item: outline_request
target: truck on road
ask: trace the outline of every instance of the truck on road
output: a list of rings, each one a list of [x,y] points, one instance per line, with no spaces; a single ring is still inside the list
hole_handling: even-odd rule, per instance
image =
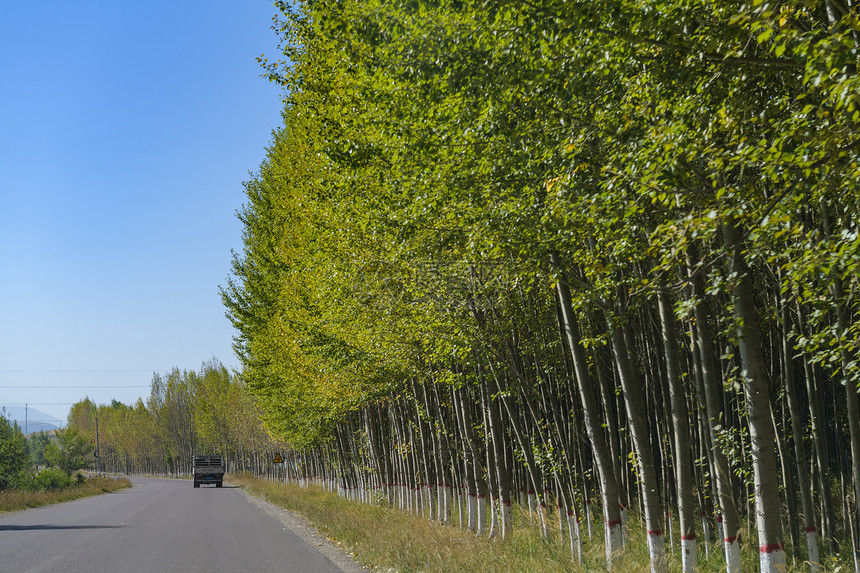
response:
[[[193,458],[192,472],[194,488],[198,488],[200,484],[209,483],[214,483],[216,487],[221,488],[223,483],[223,478],[225,471],[225,467],[221,455],[195,455]]]

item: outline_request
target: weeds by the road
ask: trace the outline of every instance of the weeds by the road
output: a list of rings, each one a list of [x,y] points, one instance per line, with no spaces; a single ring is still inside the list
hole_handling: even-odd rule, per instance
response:
[[[241,485],[250,493],[302,515],[331,539],[338,541],[354,553],[362,564],[378,568],[383,571],[391,570],[398,571],[479,572],[483,573],[517,571],[566,571],[570,561],[569,554],[559,551],[524,532],[515,548],[510,544],[505,544],[478,537],[472,533],[385,507],[368,505],[351,502],[318,487],[301,488],[281,485],[248,476],[233,476],[232,481]]]
[[[0,493],[0,513],[37,507],[54,503],[69,501],[76,499],[120,490],[131,486],[131,482],[124,478],[115,478],[94,477],[84,480],[82,484],[77,484],[61,489],[50,489],[45,491],[5,490]]]
[[[379,571],[461,573],[496,573],[525,571],[545,573],[565,572],[606,571],[604,546],[600,524],[595,523],[593,539],[589,540],[584,530],[583,565],[578,565],[568,546],[555,529],[549,540],[541,539],[538,528],[529,523],[527,515],[517,515],[517,527],[511,539],[504,541],[477,536],[467,531],[385,507],[350,502],[318,487],[303,488],[281,485],[246,475],[234,475],[231,481],[244,487],[249,493],[302,515],[331,539],[339,542],[358,557],[360,562]],[[632,522],[625,550],[612,569],[621,572],[650,570],[644,530]],[[699,569],[702,573],[721,572],[725,569],[718,542],[714,541],[709,546],[706,558],[704,545],[700,543]],[[743,554],[743,570],[755,571],[758,567],[757,547],[745,547]],[[671,555],[669,565],[670,572],[681,572],[680,556]],[[836,571],[837,562],[831,557],[823,558],[825,571]],[[808,569],[799,558],[787,571],[798,572]]]

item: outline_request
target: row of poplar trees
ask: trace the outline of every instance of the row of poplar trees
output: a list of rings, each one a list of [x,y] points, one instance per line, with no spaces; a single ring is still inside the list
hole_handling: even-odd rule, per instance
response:
[[[269,430],[299,450],[332,449],[344,490],[375,488],[394,498],[409,490],[406,502],[437,518],[448,519],[452,487],[468,493],[468,526],[508,536],[512,503],[530,499],[535,511],[554,503],[576,560],[592,501],[601,506],[608,568],[622,549],[629,505],[646,532],[652,571],[667,571],[667,535],[680,539],[683,570],[696,570],[701,544],[716,529],[729,573],[741,571],[739,531],[750,522],[762,572],[782,571],[793,558],[817,571],[824,554],[858,555],[860,483],[860,414],[858,410],[858,237],[860,118],[860,14],[853,0],[724,1],[720,0],[320,0],[279,3],[273,27],[282,40],[282,60],[259,59],[269,77],[284,87],[283,121],[258,172],[246,185],[243,246],[221,295],[238,332],[236,343],[246,385],[258,398]]]
[[[263,426],[254,397],[238,377],[217,360],[213,359],[202,364],[199,371],[174,369],[153,375],[149,397],[130,405],[114,400],[108,404],[97,404],[88,398],[75,403],[70,410],[67,425],[88,438],[94,449],[98,441],[99,470],[107,472],[120,472],[130,474],[159,474],[188,475],[191,471],[193,456],[199,454],[223,454],[229,471],[268,472],[273,455],[284,445],[273,440]]]

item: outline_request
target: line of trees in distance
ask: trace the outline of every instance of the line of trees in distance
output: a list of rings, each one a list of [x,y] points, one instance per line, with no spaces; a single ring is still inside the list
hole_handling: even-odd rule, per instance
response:
[[[193,455],[219,452],[227,458],[229,471],[253,471],[261,474],[268,470],[275,451],[286,446],[273,440],[265,430],[254,397],[240,379],[215,358],[202,364],[198,371],[173,369],[165,373],[153,373],[149,398],[128,405],[113,399],[109,404],[97,404],[88,397],[76,403],[70,409],[68,427],[86,437],[93,446],[98,438],[100,469],[106,473],[190,475]]]

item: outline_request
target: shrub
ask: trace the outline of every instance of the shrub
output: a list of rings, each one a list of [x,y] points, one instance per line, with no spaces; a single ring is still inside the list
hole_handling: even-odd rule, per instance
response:
[[[35,474],[31,471],[23,471],[12,477],[10,483],[10,490],[31,491],[37,489],[37,486],[35,482]]]
[[[50,467],[42,470],[35,474],[33,480],[36,489],[41,489],[45,491],[63,489],[69,487],[72,482],[71,478],[67,476],[65,472],[58,468],[54,467]]]

